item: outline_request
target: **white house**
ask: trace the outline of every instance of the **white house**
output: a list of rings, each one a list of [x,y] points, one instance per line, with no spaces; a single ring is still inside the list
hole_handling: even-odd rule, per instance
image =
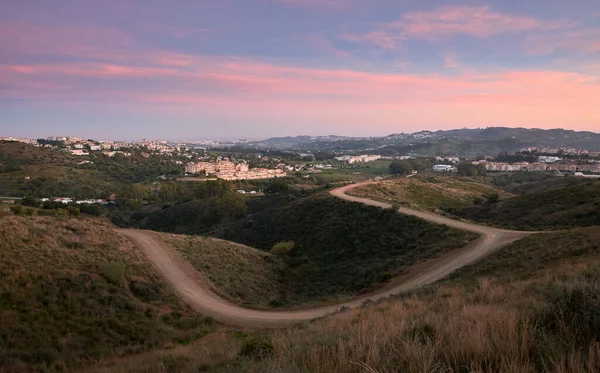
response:
[[[453,170],[453,166],[451,165],[440,164],[438,165],[434,165],[433,167],[433,171],[438,172],[449,172]]]

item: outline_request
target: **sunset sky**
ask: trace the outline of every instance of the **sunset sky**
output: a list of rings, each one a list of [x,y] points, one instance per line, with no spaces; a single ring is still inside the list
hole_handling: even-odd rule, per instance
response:
[[[600,0],[500,0],[494,1],[364,0],[0,0],[0,136],[28,136],[68,135],[107,139],[191,139],[260,138],[283,135],[332,134],[361,136],[463,127],[516,126],[600,131]]]

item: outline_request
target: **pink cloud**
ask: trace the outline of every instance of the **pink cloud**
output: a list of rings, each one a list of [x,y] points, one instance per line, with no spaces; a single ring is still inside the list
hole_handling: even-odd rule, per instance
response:
[[[561,52],[596,53],[600,52],[600,28],[593,28],[582,30],[574,30],[567,32],[539,33],[526,36],[523,41],[524,47],[529,54],[540,55]]]
[[[598,77],[593,75],[548,71],[518,71],[498,73],[464,73],[454,76],[435,74],[380,74],[349,70],[315,69],[276,65],[241,59],[203,58],[190,58],[194,64],[182,69],[170,66],[138,66],[107,64],[83,64],[0,67],[0,75],[15,85],[39,83],[66,83],[76,92],[88,90],[91,95],[104,95],[104,90],[128,92],[132,100],[143,100],[144,94],[163,95],[165,91],[173,91],[173,97],[211,97],[215,100],[226,101],[262,102],[295,101],[314,104],[321,101],[329,105],[392,105],[403,106],[416,104],[471,103],[494,105],[501,103],[520,105],[527,103],[544,103],[550,106],[564,106],[566,102],[590,109],[600,101],[600,82]],[[128,89],[130,79],[143,79],[149,82],[142,92]],[[107,77],[113,83],[107,88],[102,85],[90,85],[89,81],[80,79],[101,79],[102,84],[108,84]],[[173,98],[166,102],[170,104],[178,100]]]
[[[399,20],[383,25],[378,29],[361,36],[354,36],[355,40],[369,41],[383,48],[392,49],[407,40],[413,38],[431,40],[437,40],[457,35],[467,35],[480,38],[484,38],[498,34],[512,32],[536,30],[549,30],[568,27],[574,25],[566,20],[544,21],[531,17],[518,16],[505,14],[493,11],[490,6],[445,6],[432,11],[419,11],[405,13]]]

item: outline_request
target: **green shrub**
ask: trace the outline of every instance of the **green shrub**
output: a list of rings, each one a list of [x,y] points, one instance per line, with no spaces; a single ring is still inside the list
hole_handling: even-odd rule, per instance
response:
[[[278,255],[289,255],[293,249],[294,249],[295,245],[294,241],[281,241],[272,246],[271,253]]]
[[[256,359],[260,359],[274,355],[274,349],[273,344],[269,341],[263,338],[255,338],[255,337],[247,340],[240,351],[239,356],[243,357],[247,357]]]
[[[160,288],[154,283],[150,283],[138,281],[131,281],[129,285],[130,290],[134,296],[147,303],[149,303],[160,299]]]
[[[37,209],[30,207],[25,207],[24,210],[24,214],[28,216],[32,216],[36,214],[37,213]]]
[[[31,197],[23,197],[25,198],[21,199],[20,204],[24,206],[35,207],[39,207],[40,205],[40,203],[38,199]]]
[[[14,206],[10,206],[10,210],[12,213],[16,215],[20,215],[24,214],[25,210],[25,208],[21,205],[12,205]]]
[[[496,203],[498,202],[500,198],[498,193],[493,193],[487,196],[488,203]]]
[[[109,282],[117,285],[121,283],[124,276],[124,266],[122,263],[114,262],[105,263],[101,270],[101,274]]]
[[[57,216],[61,217],[65,217],[69,215],[69,212],[65,209],[60,208],[58,209],[57,209],[54,215]]]
[[[269,305],[274,308],[284,307],[282,306],[284,305],[281,301],[277,300],[271,300],[270,302],[269,300]]]
[[[6,209],[2,207],[0,207],[0,218],[4,217],[9,215],[9,210]]]
[[[66,209],[69,215],[76,217],[79,217],[80,215],[80,209],[76,207],[72,206],[68,206]]]
[[[79,207],[80,212],[86,214],[94,216],[101,216],[102,214],[102,209],[100,206],[91,204],[81,204]]]

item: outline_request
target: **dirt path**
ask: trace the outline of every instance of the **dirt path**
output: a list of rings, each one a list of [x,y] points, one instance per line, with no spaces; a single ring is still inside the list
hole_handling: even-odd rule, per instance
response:
[[[117,232],[125,236],[141,249],[157,270],[190,307],[195,310],[220,322],[229,325],[253,327],[280,327],[325,316],[338,311],[343,307],[354,308],[369,300],[374,301],[395,294],[415,289],[442,279],[455,270],[478,260],[499,248],[535,232],[522,232],[494,228],[451,219],[431,213],[401,207],[400,213],[416,216],[431,222],[478,233],[480,237],[466,246],[415,266],[405,275],[393,280],[389,286],[377,292],[341,304],[300,310],[278,311],[257,310],[247,309],[227,301],[212,293],[197,271],[185,261],[154,232],[131,229],[118,229]],[[347,190],[366,184],[362,183],[345,186],[331,191],[332,195],[347,200],[385,208],[390,207],[389,204],[344,194]]]

